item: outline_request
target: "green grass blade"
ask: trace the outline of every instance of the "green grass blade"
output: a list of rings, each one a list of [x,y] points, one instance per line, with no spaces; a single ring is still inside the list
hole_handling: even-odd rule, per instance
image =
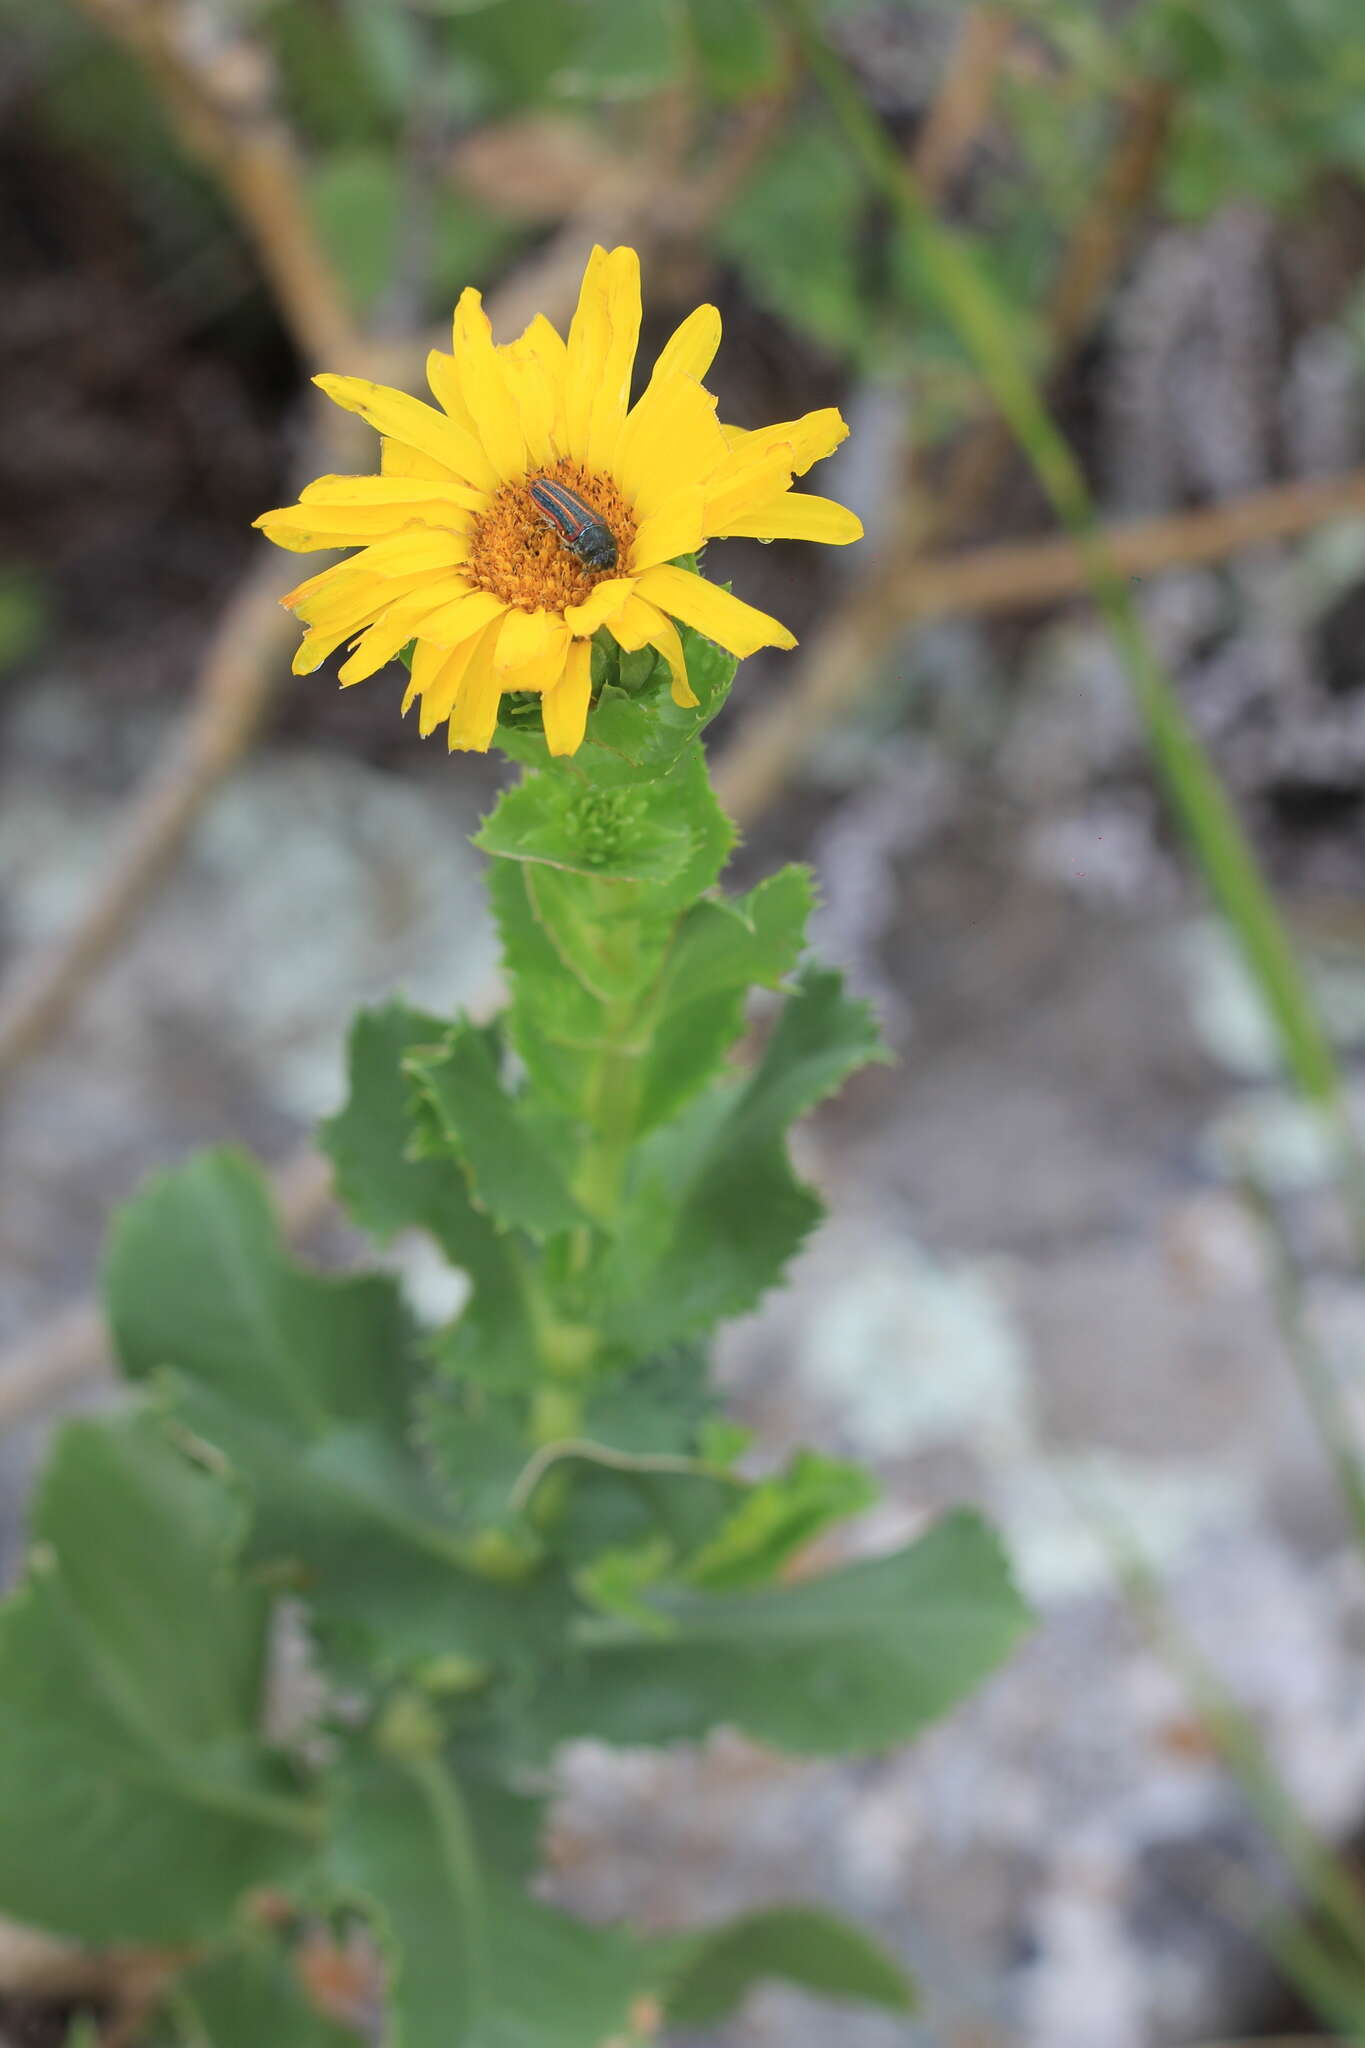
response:
[[[931,283],[978,366],[997,408],[1024,449],[1058,516],[1081,550],[1093,594],[1120,651],[1159,774],[1216,903],[1231,927],[1275,1027],[1286,1066],[1303,1094],[1324,1113],[1336,1138],[1363,1252],[1365,1248],[1365,1157],[1349,1123],[1341,1072],[1281,916],[1225,789],[1146,633],[1130,592],[1108,557],[1085,478],[1016,344],[1011,320],[967,241],[940,222],[845,66],[818,33],[808,0],[772,0],[795,35],[808,67],[824,90],[867,177],[890,202],[913,249],[921,274]]]

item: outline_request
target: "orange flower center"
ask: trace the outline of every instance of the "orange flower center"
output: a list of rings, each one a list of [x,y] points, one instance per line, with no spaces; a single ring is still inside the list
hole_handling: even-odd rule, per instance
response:
[[[615,483],[564,457],[518,483],[503,485],[474,524],[468,573],[472,585],[489,591],[512,607],[528,611],[543,609],[562,613],[566,607],[583,603],[594,585],[608,576],[622,575],[636,532],[637,520]],[[610,570],[594,570],[579,559],[531,496],[529,482],[542,476],[568,487],[605,522],[617,542],[618,564]]]

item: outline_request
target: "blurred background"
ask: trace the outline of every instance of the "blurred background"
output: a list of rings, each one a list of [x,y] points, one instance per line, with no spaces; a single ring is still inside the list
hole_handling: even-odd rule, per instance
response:
[[[54,1413],[101,1396],[107,1367],[91,1295],[109,1211],[150,1166],[229,1138],[268,1160],[300,1243],[328,1261],[352,1257],[306,1133],[337,1100],[350,1009],[399,985],[422,1003],[488,1002],[494,951],[467,836],[506,772],[402,725],[397,670],[350,691],[287,675],[295,629],[275,601],[302,572],[249,529],[319,468],[369,469],[373,451],[309,402],[310,370],[359,371],[412,387],[462,284],[481,284],[504,340],[539,308],[563,325],[592,242],[636,244],[646,276],[643,362],[698,300],[722,309],[721,414],[746,426],[837,403],[854,431],[815,486],[858,507],[870,538],[851,551],[720,543],[710,567],[799,632],[801,650],[748,662],[711,752],[744,833],[737,882],[796,857],[820,874],[819,944],[878,1005],[899,1064],[864,1076],[799,1141],[833,1213],[784,1295],[725,1341],[726,1382],[768,1455],[806,1439],[869,1459],[886,1492],[857,1538],[875,1549],[964,1496],[998,1517],[1043,1623],[1023,1654],[966,1709],[908,1753],[858,1765],[795,1765],[731,1739],[669,1757],[573,1751],[551,1844],[552,1884],[581,1911],[666,1925],[793,1893],[830,1900],[876,1926],[921,1976],[923,2022],[835,2016],[772,1991],[716,2040],[731,2048],[1147,2048],[1303,2030],[1280,1915],[1293,1899],[1247,1771],[1150,1627],[1155,1595],[1115,1571],[1136,1550],[1162,1582],[1159,1600],[1252,1721],[1295,1814],[1351,1854],[1365,1815],[1365,1583],[1294,1368],[1308,1361],[1348,1423],[1365,1410],[1365,1297],[1318,1125],[1282,1081],[1266,1019],[1158,798],[1128,687],[1076,557],[804,61],[783,9],[737,0],[0,0],[0,1552],[14,1570],[27,1475]],[[1253,836],[1344,1058],[1365,1049],[1365,33],[1358,0],[829,0],[810,11],[933,207],[974,245],[1092,486],[1146,623]],[[60,2041],[0,1936],[0,2042]],[[400,1250],[415,1299],[440,1307],[419,1251]]]

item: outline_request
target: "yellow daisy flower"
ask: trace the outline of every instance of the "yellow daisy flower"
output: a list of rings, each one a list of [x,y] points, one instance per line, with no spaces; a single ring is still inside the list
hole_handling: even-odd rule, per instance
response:
[[[694,704],[675,621],[682,621],[737,656],[796,641],[779,622],[675,563],[713,537],[797,538],[844,544],[862,534],[855,515],[827,498],[792,491],[792,481],[841,443],[848,429],[834,408],[752,432],[723,426],[703,382],[721,340],[717,309],[702,305],[675,330],[635,406],[628,401],[641,317],[639,259],[631,248],[593,249],[567,341],[541,316],[513,343],[496,346],[477,290],[465,290],[453,316],[453,353],[431,352],[427,375],[439,408],[358,377],[322,375],[316,381],[332,400],[374,425],[383,440],[380,475],[323,477],[305,488],[297,505],[265,514],[256,522],[275,543],[296,551],[359,547],[360,552],[308,579],[283,600],[307,626],[293,669],[309,674],[344,643],[343,686],[368,678],[414,642],[410,685],[402,709],[419,700],[423,735],[447,723],[450,747],[488,749],[503,692],[539,692],[550,752],[571,755],[583,740],[591,693],[591,638],[603,626],[627,652],[653,646],[669,665],[675,702]]]

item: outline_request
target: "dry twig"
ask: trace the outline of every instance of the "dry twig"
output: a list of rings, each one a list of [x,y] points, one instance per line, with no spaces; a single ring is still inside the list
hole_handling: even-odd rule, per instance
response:
[[[20,966],[0,996],[0,1077],[50,1041],[77,996],[125,936],[135,916],[168,871],[204,801],[245,750],[265,711],[276,667],[292,639],[292,623],[278,601],[298,573],[292,563],[261,560],[231,598],[213,635],[191,706],[129,806],[124,826],[104,865],[98,893],[64,939]]]
[[[970,8],[962,21],[949,68],[915,140],[912,163],[917,182],[930,199],[939,199],[968,158],[990,114],[999,70],[1013,35],[1014,21],[1004,10],[989,5]]]
[[[1018,601],[1014,583],[998,583],[1000,567],[986,550],[976,561],[984,566],[983,602],[950,601],[956,575],[970,579],[972,558],[962,564],[925,564],[920,558],[927,547],[957,540],[979,518],[1014,451],[1010,432],[993,414],[970,427],[953,451],[926,517],[909,507],[903,530],[809,641],[795,672],[771,707],[748,721],[722,767],[724,794],[732,805],[765,804],[806,756],[818,735],[874,681],[879,663],[893,639],[914,618],[932,615],[922,594],[933,587],[946,598],[933,611],[1005,608]],[[1086,337],[1113,283],[1160,162],[1172,106],[1166,83],[1146,80],[1135,89],[1123,113],[1116,142],[1094,198],[1062,253],[1049,302],[1050,355],[1055,373]],[[1059,573],[1054,552],[1071,561],[1069,543],[1044,541],[1043,572]],[[975,101],[984,118],[991,99],[977,87]],[[997,587],[1012,593],[993,604]],[[1119,563],[1126,574],[1142,570]]]
[[[303,163],[291,129],[278,112],[275,73],[265,46],[219,11],[185,6],[182,0],[80,0],[92,20],[134,54],[152,78],[185,143],[219,179],[254,247],[276,302],[303,357],[316,366],[355,358],[359,336],[341,284],[319,239],[307,201]]]
[[[718,765],[717,784],[724,804],[741,819],[765,809],[809,750],[812,741],[875,677],[876,664],[897,635],[913,623],[955,614],[978,616],[1035,609],[1089,594],[1090,578],[1075,543],[1052,536],[1037,542],[998,544],[953,555],[890,559],[834,613],[807,644],[796,684],[740,729]],[[1215,564],[1266,543],[1300,536],[1338,517],[1365,513],[1365,469],[1344,476],[1275,486],[1205,510],[1116,525],[1104,530],[1104,543],[1116,573],[1138,581],[1171,569]]]

